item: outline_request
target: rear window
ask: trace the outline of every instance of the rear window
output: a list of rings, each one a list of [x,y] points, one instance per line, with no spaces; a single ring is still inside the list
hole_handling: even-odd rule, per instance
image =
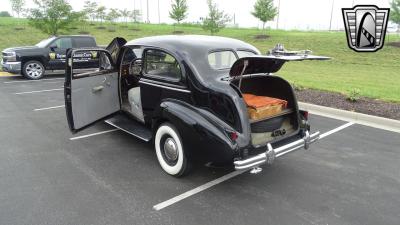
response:
[[[94,39],[89,37],[75,37],[73,38],[74,42],[74,47],[78,48],[91,47],[96,47],[96,43]]]
[[[237,59],[236,56],[233,51],[219,51],[217,52],[213,52],[208,55],[208,60],[209,64],[213,69],[220,70],[227,69],[231,68],[231,67]]]
[[[241,50],[242,51],[237,51],[237,54],[239,58],[242,58],[257,55],[253,52],[249,51],[245,51]]]

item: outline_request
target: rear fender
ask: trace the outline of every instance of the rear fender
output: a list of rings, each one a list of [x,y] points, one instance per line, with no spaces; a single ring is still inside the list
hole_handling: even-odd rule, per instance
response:
[[[237,148],[237,144],[231,140],[227,132],[233,129],[230,126],[226,124],[217,117],[211,114],[211,115],[206,114],[200,110],[184,102],[176,100],[170,99],[162,102],[156,112],[153,121],[153,130],[155,131],[162,122],[167,121],[175,125],[177,128],[181,136],[187,156],[192,159],[196,159],[214,161],[226,161],[233,160],[233,156]]]

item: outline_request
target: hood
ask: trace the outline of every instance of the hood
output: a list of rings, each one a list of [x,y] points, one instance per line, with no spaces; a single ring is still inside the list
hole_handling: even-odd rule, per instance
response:
[[[230,76],[233,77],[242,75],[253,74],[264,74],[275,73],[279,71],[286,62],[292,61],[315,60],[327,60],[331,58],[323,56],[305,55],[259,55],[257,56],[252,56],[241,58],[236,61],[231,68],[230,72]]]
[[[24,46],[20,47],[15,47],[4,49],[3,52],[15,52],[29,50],[33,49],[37,49],[39,47],[35,46]]]

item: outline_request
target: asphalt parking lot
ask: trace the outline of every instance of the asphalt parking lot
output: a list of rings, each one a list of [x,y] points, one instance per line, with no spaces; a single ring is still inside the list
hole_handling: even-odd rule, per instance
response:
[[[372,224],[400,224],[400,134],[327,118],[311,115],[312,128],[326,135],[307,152],[299,151],[279,159],[271,167],[265,167],[262,173],[253,175],[246,172],[239,174],[229,169],[198,167],[188,176],[178,179],[166,175],[159,166],[152,145],[143,142],[121,131],[117,131],[103,122],[73,136],[69,131],[63,106],[63,79],[59,76],[50,76],[40,81],[29,81],[14,77],[0,77],[0,224],[221,224]]]

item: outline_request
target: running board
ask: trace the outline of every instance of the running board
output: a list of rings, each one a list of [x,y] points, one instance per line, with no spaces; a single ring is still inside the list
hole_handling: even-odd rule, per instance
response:
[[[144,125],[137,121],[128,117],[128,116],[121,114],[119,114],[107,120],[105,120],[106,123],[119,129],[142,140],[148,142],[152,139],[152,134],[151,130]]]

